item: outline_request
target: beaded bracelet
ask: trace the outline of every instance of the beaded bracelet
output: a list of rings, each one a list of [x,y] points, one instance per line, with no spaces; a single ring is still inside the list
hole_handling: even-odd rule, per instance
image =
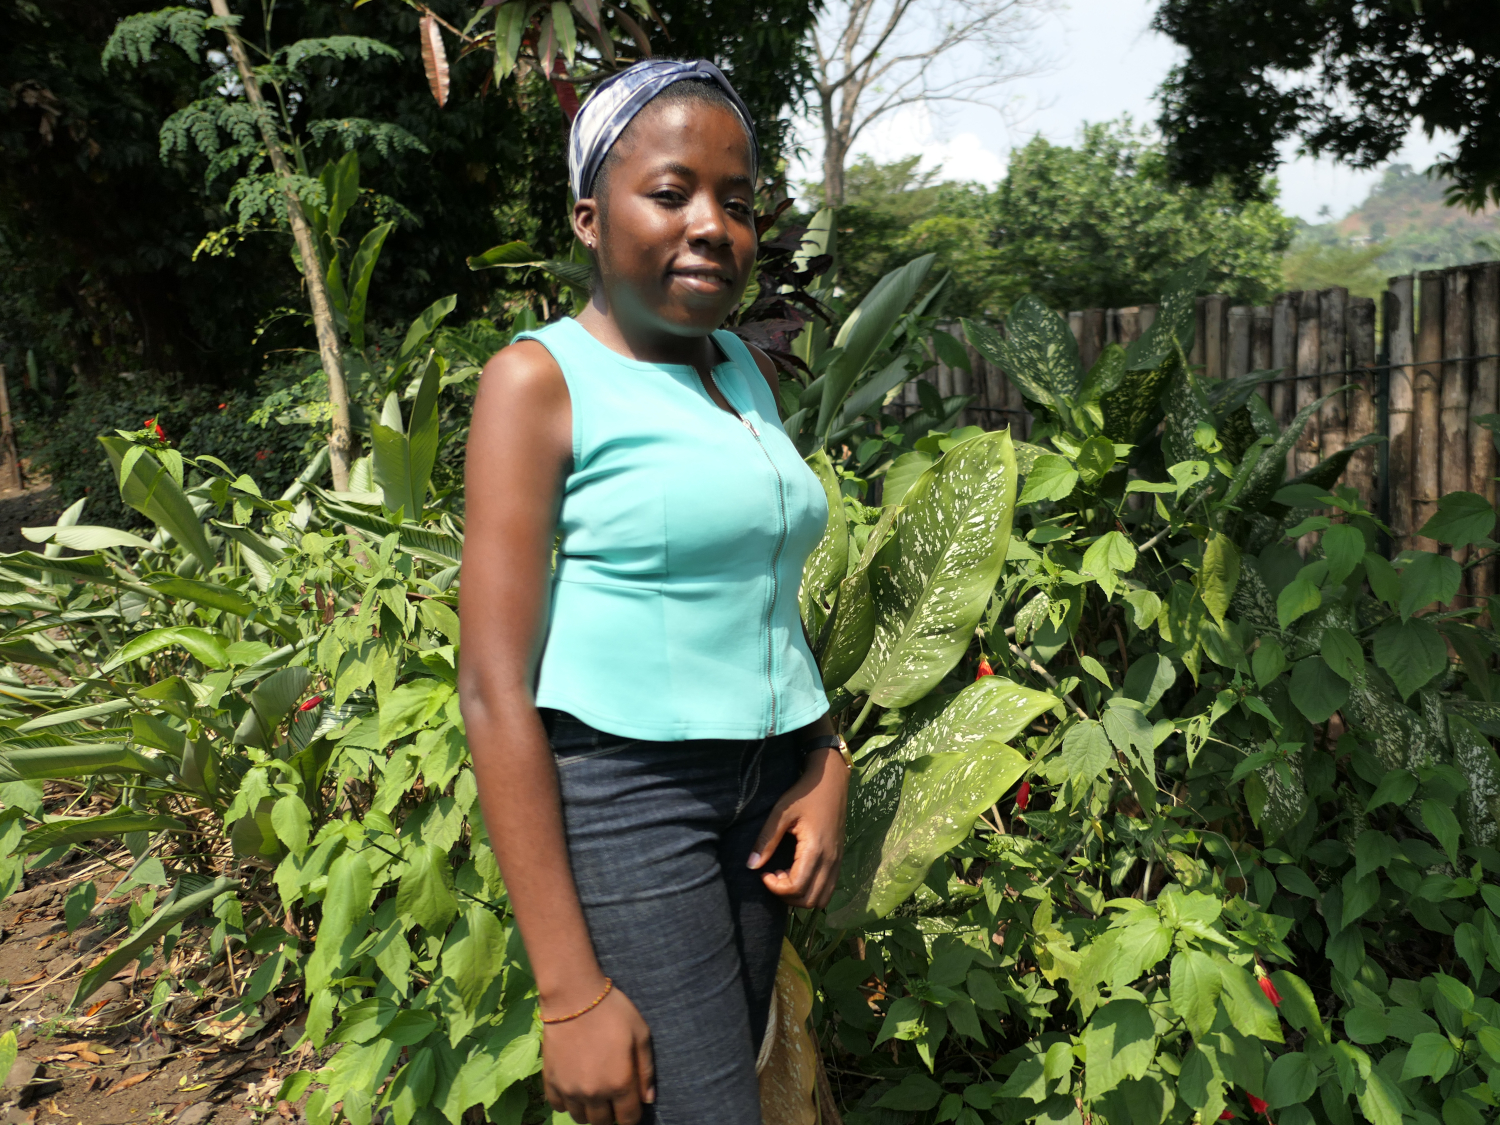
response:
[[[544,1024],[558,1024],[576,1019],[590,1012],[602,1002],[612,990],[613,986],[612,978],[606,976],[604,989],[590,1004],[577,1011],[565,1016],[549,1018],[543,1017],[541,1021]]]

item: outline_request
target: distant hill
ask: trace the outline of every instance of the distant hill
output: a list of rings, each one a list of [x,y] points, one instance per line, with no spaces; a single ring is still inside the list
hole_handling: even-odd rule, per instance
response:
[[[1365,201],[1339,221],[1301,226],[1283,264],[1289,289],[1344,285],[1357,294],[1373,296],[1383,288],[1387,277],[1424,270],[1500,258],[1500,213],[1494,206],[1476,214],[1443,204],[1447,182],[1415,171],[1409,164],[1391,164]]]

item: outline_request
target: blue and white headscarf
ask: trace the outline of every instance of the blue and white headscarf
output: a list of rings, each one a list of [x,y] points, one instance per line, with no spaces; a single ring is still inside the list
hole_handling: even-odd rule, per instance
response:
[[[569,183],[576,200],[588,197],[604,159],[631,121],[648,103],[669,86],[680,81],[697,79],[710,81],[722,89],[744,124],[751,143],[752,179],[758,174],[758,137],[748,109],[721,70],[711,62],[701,59],[687,61],[651,58],[641,61],[602,82],[582,105],[572,124],[568,148]]]

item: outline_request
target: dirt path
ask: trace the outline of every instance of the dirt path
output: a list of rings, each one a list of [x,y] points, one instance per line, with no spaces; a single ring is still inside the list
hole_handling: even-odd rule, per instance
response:
[[[107,982],[74,1013],[65,1012],[83,970],[101,958],[129,928],[129,901],[104,899],[88,920],[69,934],[63,915],[68,889],[93,877],[102,897],[121,877],[111,866],[75,852],[63,862],[27,876],[28,889],[15,892],[0,907],[0,1030],[15,1030],[20,1052],[0,1091],[0,1125],[208,1125],[302,1125],[301,1109],[275,1100],[284,1078],[301,1067],[317,1068],[308,1048],[289,1051],[302,1032],[291,1004],[268,996],[251,1025],[255,1030],[238,1043],[214,1037],[213,1013],[232,1001],[233,978],[221,957],[216,965],[204,950],[172,956],[177,979],[194,979],[203,996],[179,991],[152,1021],[149,1000],[162,971],[160,943],[148,965],[134,963]]]
[[[54,523],[61,509],[50,481],[41,478],[32,480],[24,491],[0,490],[0,553],[11,553],[22,550],[37,549],[37,545],[25,540],[20,533],[21,527],[44,526]]]

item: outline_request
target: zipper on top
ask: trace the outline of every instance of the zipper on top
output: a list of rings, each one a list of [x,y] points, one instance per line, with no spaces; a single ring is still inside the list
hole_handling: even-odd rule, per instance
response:
[[[771,702],[770,720],[766,737],[775,735],[778,704],[773,674],[774,652],[773,625],[774,614],[779,596],[779,561],[788,533],[784,481],[779,469],[757,430],[747,417],[736,409],[711,371],[709,377],[731,408],[731,412],[750,433],[771,467],[777,483],[777,495],[780,530],[771,560],[771,594],[766,614],[765,630],[766,646],[765,675]]]

